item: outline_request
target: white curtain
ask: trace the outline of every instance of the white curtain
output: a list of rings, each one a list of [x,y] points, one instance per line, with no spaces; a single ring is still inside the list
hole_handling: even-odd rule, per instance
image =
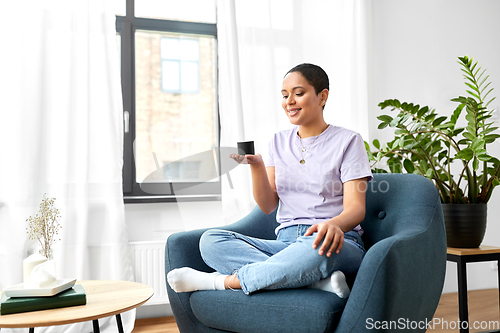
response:
[[[61,212],[62,229],[54,249],[58,278],[66,278],[110,280],[133,280],[133,275],[129,255],[122,192],[122,101],[114,13],[106,0],[34,0],[9,3],[9,9],[1,23],[2,47],[0,66],[1,79],[0,138],[0,289],[22,282],[22,261],[37,248],[37,242],[28,240],[26,219],[36,213],[43,194],[56,198],[55,205]],[[38,332],[92,332],[92,322],[36,330]],[[133,328],[136,313],[132,311],[122,315],[125,331],[130,332]],[[101,331],[116,331],[116,320],[112,317],[100,321]]]
[[[235,146],[237,141],[255,141],[256,153],[264,153],[273,133],[291,126],[281,107],[281,86],[283,78],[287,71],[298,64],[306,62],[319,65],[328,73],[330,81],[330,96],[325,109],[325,120],[331,124],[345,127],[357,131],[368,141],[367,68],[367,36],[370,0],[257,0],[251,1],[217,0],[219,62],[219,106],[221,122],[221,146]],[[225,223],[230,223],[247,214],[255,205],[251,191],[250,171],[248,166],[240,165],[230,173],[234,188],[229,187],[223,176],[223,206]]]

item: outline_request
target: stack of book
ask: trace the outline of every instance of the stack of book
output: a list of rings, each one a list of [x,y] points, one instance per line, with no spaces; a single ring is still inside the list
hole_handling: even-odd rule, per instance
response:
[[[37,297],[7,297],[4,291],[0,299],[0,315],[4,315],[18,313],[35,311],[59,308],[82,305],[86,305],[86,294],[84,288],[78,284],[71,288],[52,296],[44,297],[37,296]]]

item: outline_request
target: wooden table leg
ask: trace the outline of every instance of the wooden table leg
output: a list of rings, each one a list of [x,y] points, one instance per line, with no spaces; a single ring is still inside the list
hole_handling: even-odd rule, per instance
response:
[[[500,259],[498,260],[497,261],[497,267],[498,279],[499,295],[499,312],[500,310]]]
[[[457,263],[458,275],[458,288],[459,310],[460,333],[469,333],[468,324],[468,306],[467,283],[467,275],[466,266],[467,264],[463,258],[460,258]],[[467,327],[464,326],[467,325]]]

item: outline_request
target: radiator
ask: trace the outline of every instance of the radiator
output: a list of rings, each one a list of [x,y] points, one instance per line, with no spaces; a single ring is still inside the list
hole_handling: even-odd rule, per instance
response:
[[[153,296],[145,305],[165,304],[169,302],[166,289],[165,272],[165,241],[134,241],[129,243],[132,255],[132,263],[136,282],[145,284],[153,288],[154,292]]]

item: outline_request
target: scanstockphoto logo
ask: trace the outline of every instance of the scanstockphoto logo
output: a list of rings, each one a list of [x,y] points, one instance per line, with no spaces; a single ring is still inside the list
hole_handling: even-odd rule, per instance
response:
[[[307,192],[309,193],[317,191],[319,185],[321,188],[320,195],[341,195],[344,190],[344,184],[340,179],[342,170],[351,174],[362,174],[366,173],[366,164],[355,162],[357,163],[345,164],[340,165],[331,163],[311,164],[286,163],[277,164],[276,171],[276,179],[278,180],[276,184],[278,193],[285,191],[287,192],[302,193]],[[381,181],[373,180],[366,184],[362,182],[358,182],[355,189],[359,192],[385,193],[389,191],[389,183],[384,180]]]
[[[467,329],[495,331],[500,329],[500,321],[474,321],[470,323],[466,321],[462,321],[458,320],[454,321],[448,321],[442,318],[434,318],[431,320],[426,319],[421,321],[417,321],[406,318],[400,318],[397,320],[375,320],[372,318],[366,318],[366,329],[378,331],[395,330],[458,330]]]
[[[217,147],[212,145],[213,139],[200,140],[202,139],[183,138],[172,126],[178,120],[174,117],[166,121],[162,121],[138,133],[133,144],[133,152],[137,181],[142,191],[149,194],[182,193],[182,190],[204,183],[216,182],[223,176],[227,177],[229,187],[233,188],[230,171],[240,165],[228,156],[232,154],[245,154],[236,147],[236,141],[234,147]],[[285,177],[285,184],[278,184],[278,191],[285,190],[299,193],[312,191],[316,185],[303,180],[311,177],[301,177],[308,175],[325,175],[320,181],[324,194],[343,193],[343,184],[339,181],[333,181],[332,165],[305,164],[298,167],[285,166],[283,170],[285,174],[294,175],[294,180],[290,182],[291,177]],[[384,193],[389,192],[389,183],[385,181],[372,181],[365,187],[362,183],[357,190]],[[351,172],[356,172],[363,169],[363,165],[354,164],[348,167]],[[326,174],[332,173],[331,178]]]
[[[277,190],[279,194],[282,191],[286,191],[298,193],[311,192],[316,191],[315,184],[301,180],[291,180],[288,178],[282,183],[277,185]],[[365,185],[364,183],[358,182],[355,189],[360,192],[364,192],[368,191],[372,193],[387,193],[389,190],[389,183],[384,180],[380,181],[372,180]],[[342,181],[330,181],[323,184],[321,194],[327,194],[342,193],[344,189]]]

